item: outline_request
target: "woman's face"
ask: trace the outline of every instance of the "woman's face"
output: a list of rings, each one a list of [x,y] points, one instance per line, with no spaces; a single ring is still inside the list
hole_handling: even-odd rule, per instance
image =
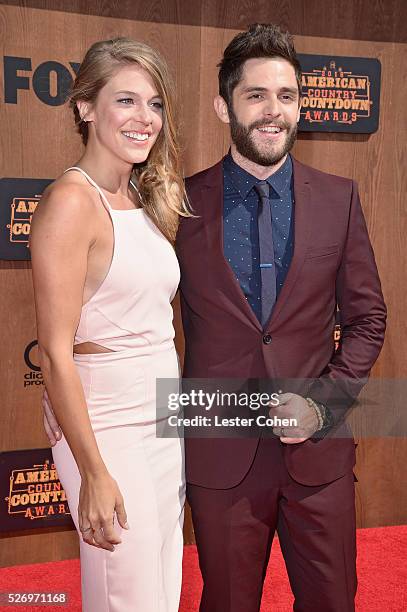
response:
[[[129,65],[121,68],[115,73],[100,91],[94,104],[90,106],[85,102],[78,102],[79,110],[83,118],[88,122],[89,136],[89,142],[102,147],[114,156],[130,164],[140,163],[145,161],[161,130],[163,121],[163,103],[151,77],[144,69],[136,65]]]

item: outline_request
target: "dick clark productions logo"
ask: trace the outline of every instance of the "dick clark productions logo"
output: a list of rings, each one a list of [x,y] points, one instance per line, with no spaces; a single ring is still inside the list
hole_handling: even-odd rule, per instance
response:
[[[24,353],[24,360],[26,364],[30,371],[24,374],[24,387],[27,387],[44,385],[43,376],[39,365],[38,364],[38,350],[37,348],[38,344],[38,340],[34,340],[26,346]]]

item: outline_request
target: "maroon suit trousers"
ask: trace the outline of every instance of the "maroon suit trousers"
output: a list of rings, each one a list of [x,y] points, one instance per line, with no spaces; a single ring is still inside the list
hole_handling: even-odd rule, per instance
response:
[[[295,597],[294,610],[298,612],[353,612],[357,584],[356,565],[354,479],[352,471],[332,482],[319,486],[306,486],[293,480],[286,469],[283,457],[283,446],[277,437],[260,441],[252,466],[245,477],[237,486],[226,489],[214,489],[193,485],[188,486],[187,495],[191,507],[201,570],[204,582],[200,612],[259,612],[261,603],[262,589],[274,534],[277,530],[292,590]]]

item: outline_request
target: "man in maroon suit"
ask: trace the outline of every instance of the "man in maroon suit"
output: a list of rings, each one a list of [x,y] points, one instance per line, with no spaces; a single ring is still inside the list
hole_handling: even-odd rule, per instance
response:
[[[200,612],[258,612],[273,535],[277,529],[295,599],[294,609],[303,612],[347,612],[353,610],[356,590],[354,476],[355,444],[342,421],[378,356],[384,337],[386,313],[377,272],[355,182],[312,169],[290,157],[299,119],[301,71],[290,36],[271,26],[257,24],[234,38],[224,52],[219,71],[219,92],[214,105],[220,121],[230,124],[232,144],[229,154],[214,166],[186,180],[188,196],[196,218],[183,219],[176,242],[181,269],[181,303],[186,346],[184,370],[185,378],[228,379],[309,379],[307,394],[283,393],[278,407],[271,407],[270,415],[297,419],[297,427],[274,427],[274,436],[264,432],[246,437],[186,438],[186,463],[188,491],[204,584]],[[335,353],[333,335],[337,306],[341,313],[342,338],[339,350]]]

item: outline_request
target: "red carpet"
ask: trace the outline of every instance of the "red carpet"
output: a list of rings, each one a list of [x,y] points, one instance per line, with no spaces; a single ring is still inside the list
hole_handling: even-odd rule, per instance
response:
[[[358,530],[358,567],[359,585],[356,608],[358,612],[407,612],[407,563],[406,559],[407,541],[407,526]],[[21,566],[0,569],[0,592],[13,591],[65,591],[69,593],[70,603],[65,607],[57,606],[1,607],[6,612],[35,612],[60,612],[64,610],[71,612],[80,612],[79,560],[74,560]],[[274,543],[267,579],[264,590],[262,612],[290,612],[293,600],[289,587],[286,573],[277,539]],[[185,549],[184,560],[184,582],[180,612],[197,612],[201,585],[201,580],[198,566],[196,548],[188,545]]]

